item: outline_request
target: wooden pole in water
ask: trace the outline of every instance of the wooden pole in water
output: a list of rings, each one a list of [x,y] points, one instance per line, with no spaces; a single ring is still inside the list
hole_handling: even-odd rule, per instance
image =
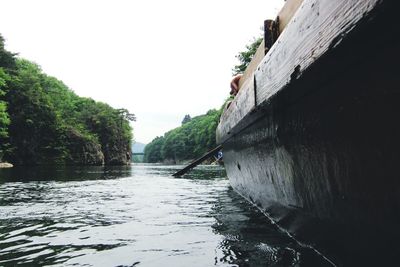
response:
[[[222,146],[220,145],[205,154],[201,157],[195,160],[185,167],[172,175],[175,177],[179,177],[186,173],[190,170],[195,167],[208,158],[217,152],[222,149]]]

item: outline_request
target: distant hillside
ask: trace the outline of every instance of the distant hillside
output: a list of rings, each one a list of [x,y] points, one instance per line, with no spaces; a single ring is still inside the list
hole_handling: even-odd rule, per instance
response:
[[[144,149],[146,145],[146,144],[138,142],[134,142],[136,143],[133,143],[132,148],[132,153],[144,153]]]
[[[161,162],[176,163],[195,159],[199,157],[216,146],[216,130],[222,110],[222,106],[220,110],[211,109],[205,114],[191,118],[188,114],[183,120],[181,126],[169,131],[162,136],[157,137],[146,146],[144,158],[144,162],[154,163]]]

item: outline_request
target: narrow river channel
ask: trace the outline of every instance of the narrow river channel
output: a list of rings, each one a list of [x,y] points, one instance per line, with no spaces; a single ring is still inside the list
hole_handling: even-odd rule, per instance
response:
[[[232,190],[223,168],[218,166],[200,166],[182,178],[174,178],[170,175],[182,166],[140,165],[133,165],[128,167],[105,168],[101,167],[79,168],[17,168],[0,170],[0,266],[216,266],[329,266],[322,258],[311,250],[300,246],[270,223],[266,217]]]

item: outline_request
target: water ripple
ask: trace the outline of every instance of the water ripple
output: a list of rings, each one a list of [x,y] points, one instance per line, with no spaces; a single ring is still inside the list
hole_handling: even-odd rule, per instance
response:
[[[303,254],[310,258],[310,253],[299,247],[289,238],[274,228],[260,212],[246,202],[231,189],[222,168],[213,166],[202,166],[180,179],[169,176],[181,166],[135,165],[131,168],[89,168],[38,170],[23,170],[15,169],[13,173],[0,171],[0,213],[0,266],[24,265],[31,266],[237,266],[263,266],[267,265],[284,266],[308,266]],[[318,256],[311,256],[314,263]]]

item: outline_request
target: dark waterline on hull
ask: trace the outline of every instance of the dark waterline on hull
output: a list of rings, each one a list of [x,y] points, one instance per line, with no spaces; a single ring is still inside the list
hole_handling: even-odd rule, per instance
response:
[[[181,166],[135,165],[131,167],[121,167],[105,168],[99,167],[63,168],[17,168],[6,170],[0,170],[0,266],[24,265],[29,266],[55,266],[59,265],[92,266],[331,266],[312,250],[300,246],[292,239],[280,231],[258,210],[233,191],[222,168],[214,166],[201,166],[182,178],[173,178],[169,175],[177,170]]]

